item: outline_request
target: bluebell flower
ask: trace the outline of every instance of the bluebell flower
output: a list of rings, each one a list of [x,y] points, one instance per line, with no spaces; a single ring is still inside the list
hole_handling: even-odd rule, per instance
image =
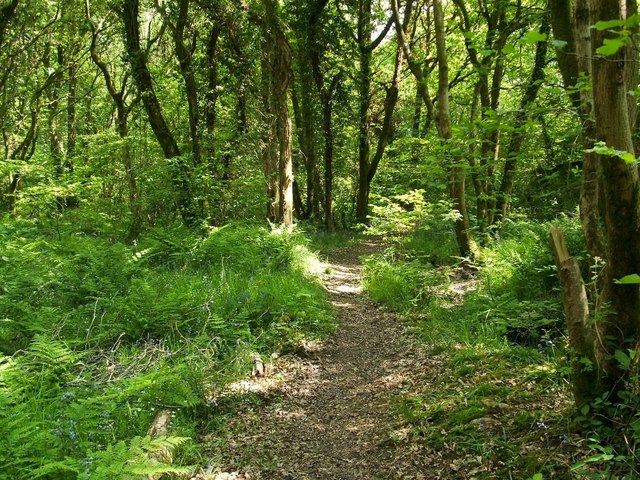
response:
[[[61,401],[66,402],[64,401],[71,400],[74,398],[75,398],[75,394],[72,392],[65,392],[61,398]]]

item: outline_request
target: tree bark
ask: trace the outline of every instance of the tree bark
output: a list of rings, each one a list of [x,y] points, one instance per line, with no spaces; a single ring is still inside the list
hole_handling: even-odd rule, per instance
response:
[[[371,70],[372,50],[369,44],[372,30],[371,21],[371,0],[359,0],[358,5],[358,18],[357,33],[359,60],[358,83],[358,186],[356,206],[356,218],[359,223],[367,224],[368,220],[369,200],[369,188],[368,179],[370,148],[369,133],[370,122],[369,113],[370,104]]]
[[[550,232],[551,246],[560,280],[564,302],[564,312],[567,325],[570,346],[572,350],[571,354],[572,382],[575,403],[578,408],[594,400],[597,390],[597,372],[595,366],[594,345],[592,332],[589,323],[589,306],[584,283],[578,262],[575,258],[570,256],[562,232],[557,226],[553,225]]]
[[[438,107],[437,128],[445,149],[452,138],[452,131],[450,119],[449,96],[449,86],[448,63],[445,39],[444,18],[441,0],[434,0],[433,8],[438,65]],[[476,246],[471,234],[466,204],[465,191],[465,171],[463,159],[457,154],[453,159],[450,177],[450,190],[454,208],[460,213],[455,223],[456,238],[460,252],[463,257],[473,259],[476,254]]]
[[[615,393],[623,388],[628,372],[622,368],[615,356],[616,352],[637,348],[640,331],[640,288],[636,285],[615,284],[615,280],[630,274],[640,272],[640,244],[637,240],[640,233],[640,215],[639,182],[637,165],[630,165],[616,156],[590,154],[584,158],[583,189],[581,201],[581,214],[587,246],[592,255],[603,256],[604,266],[600,279],[601,292],[598,299],[594,331],[597,384],[592,390],[592,398],[608,394],[613,403],[620,401]],[[585,145],[593,140],[603,142],[609,148],[633,153],[631,109],[627,97],[631,79],[636,76],[625,71],[630,68],[635,69],[635,54],[626,46],[610,56],[602,56],[596,51],[606,38],[617,38],[614,29],[600,30],[588,28],[598,20],[623,19],[636,12],[632,8],[623,13],[619,0],[576,0],[575,9],[574,37],[576,65],[570,64],[570,54],[565,60],[567,64],[561,70],[566,84],[572,85],[579,80],[570,76],[578,72],[591,75],[592,95],[587,95],[580,89],[579,110],[584,126]],[[554,26],[566,19],[567,10],[556,2],[551,3],[556,7]],[[565,309],[571,302],[571,296],[565,293]]]
[[[119,91],[117,88],[109,67],[99,54],[97,46],[100,26],[94,23],[91,17],[89,0],[85,0],[85,14],[91,28],[91,35],[90,54],[93,61],[101,72],[108,92],[116,108],[117,126],[118,134],[122,142],[121,155],[127,182],[129,206],[131,217],[127,238],[128,242],[137,239],[142,229],[142,209],[140,203],[137,182],[137,177],[134,166],[128,138],[129,134],[128,127],[128,118],[131,111],[131,105],[127,105],[125,101],[125,95],[127,84],[125,76]]]
[[[207,54],[207,92],[206,97],[205,120],[207,135],[205,146],[208,159],[209,165],[215,165],[215,135],[217,119],[217,112],[218,90],[219,81],[218,74],[218,43],[222,27],[214,18],[213,20],[214,24],[209,31],[206,50]]]
[[[277,141],[275,151],[277,155],[275,165],[271,164],[268,172],[267,182],[274,176],[276,190],[268,193],[275,195],[273,212],[268,213],[274,215],[274,221],[290,228],[293,222],[293,170],[291,121],[288,102],[288,90],[291,79],[291,52],[280,21],[278,8],[274,0],[264,0],[265,14],[265,40],[269,53],[266,67],[270,76],[269,83],[271,91],[270,100],[270,111],[273,115],[274,121],[274,127],[273,132]],[[276,172],[270,170],[272,166],[276,166]]]
[[[580,200],[580,216],[587,248],[591,256],[604,258],[605,243],[600,211],[600,177],[598,173],[599,160],[597,154],[586,152],[592,148],[595,135],[595,124],[593,116],[593,93],[590,88],[575,88],[586,78],[591,78],[591,26],[594,22],[591,16],[588,0],[576,0],[574,6],[563,0],[550,0],[551,22],[555,38],[567,43],[564,47],[556,49],[559,69],[566,89],[578,114],[583,127],[582,139],[584,152],[583,156],[582,181]]]
[[[640,290],[638,285],[617,285],[613,281],[629,274],[640,272],[640,217],[638,169],[636,165],[629,165],[617,156],[599,158],[603,181],[603,216],[606,235],[606,262],[602,303],[610,306],[597,322],[598,343],[597,356],[600,373],[600,392],[615,391],[622,388],[621,380],[627,376],[614,357],[615,350],[636,349],[640,328]],[[615,33],[595,29],[592,55],[594,112],[596,127],[596,139],[614,149],[634,153],[627,98],[628,80],[626,70],[636,64],[629,61],[631,53],[629,47],[623,48],[611,57],[602,57],[595,51],[603,42],[605,38],[615,38]],[[621,12],[619,0],[593,0],[592,5],[595,19],[623,19],[627,16]]]
[[[178,14],[176,23],[172,27],[175,52],[183,79],[185,87],[185,92],[187,100],[190,135],[191,139],[191,148],[194,165],[200,165],[201,161],[201,149],[199,120],[200,118],[198,102],[198,88],[193,67],[193,52],[196,44],[190,45],[185,44],[185,30],[189,20],[189,10],[190,0],[178,0]],[[193,41],[195,44],[195,36]]]
[[[125,46],[133,77],[140,92],[150,125],[165,157],[174,168],[173,183],[177,193],[178,208],[184,222],[188,225],[192,225],[196,219],[190,185],[191,175],[188,166],[183,158],[174,136],[165,120],[160,103],[155,93],[153,82],[147,63],[146,52],[141,48],[139,26],[139,0],[123,0],[122,7],[119,11],[125,28]]]

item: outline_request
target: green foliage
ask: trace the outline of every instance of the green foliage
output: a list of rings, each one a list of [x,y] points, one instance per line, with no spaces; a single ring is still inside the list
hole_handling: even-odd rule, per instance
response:
[[[370,256],[365,260],[363,274],[363,285],[373,300],[384,304],[401,313],[424,312],[429,307],[446,280],[446,276],[429,264],[424,264],[417,260],[408,263],[381,256]]]
[[[63,228],[56,234],[32,221],[8,220],[0,224],[0,277],[0,348],[4,355],[0,357],[0,477],[15,480],[31,478],[142,478],[154,472],[186,472],[185,464],[197,460],[198,447],[186,438],[197,438],[197,424],[216,414],[215,400],[228,382],[247,375],[253,355],[294,352],[305,338],[324,336],[334,327],[325,292],[315,276],[319,263],[309,251],[304,236],[242,223],[211,229],[203,236],[180,226],[152,229],[131,246],[87,235],[68,234]],[[170,437],[149,438],[146,432],[159,410],[173,412]],[[167,465],[154,457],[167,449],[176,450],[176,465]]]
[[[565,414],[571,406],[570,392],[566,388],[569,369],[566,358],[566,338],[559,288],[547,237],[550,225],[521,219],[506,223],[500,234],[483,248],[474,271],[467,271],[455,266],[456,259],[449,257],[450,266],[426,267],[418,259],[428,259],[410,248],[393,247],[385,256],[370,257],[365,263],[364,284],[368,293],[375,299],[402,313],[409,313],[410,330],[426,341],[429,351],[424,362],[444,373],[429,383],[429,388],[417,386],[396,398],[396,410],[410,428],[410,434],[432,449],[449,453],[467,465],[479,465],[478,469],[488,467],[494,476],[502,478],[573,478],[565,458],[584,454],[584,448],[575,442]],[[570,252],[579,257],[585,256],[580,226],[575,216],[557,218],[565,233]],[[618,352],[623,367],[634,363],[630,354]],[[430,294],[428,302],[415,301],[426,284]],[[405,235],[408,240],[417,234],[413,232]],[[405,240],[403,247],[414,244]]]

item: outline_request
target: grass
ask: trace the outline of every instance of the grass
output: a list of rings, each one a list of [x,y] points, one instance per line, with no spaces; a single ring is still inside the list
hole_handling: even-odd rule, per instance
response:
[[[29,220],[8,220],[0,225],[0,276],[0,407],[0,479],[53,478],[60,479],[93,478],[106,479],[164,471],[185,472],[184,466],[198,466],[207,461],[200,433],[201,426],[224,422],[225,414],[216,406],[226,385],[250,374],[254,357],[297,351],[307,339],[322,338],[332,332],[335,324],[326,294],[312,268],[320,262],[309,250],[307,238],[300,233],[287,234],[252,224],[236,224],[207,231],[204,235],[178,226],[155,228],[133,245],[91,235],[58,230],[53,236],[48,228]],[[170,436],[155,440],[146,435],[158,412],[171,411]],[[145,452],[157,452],[167,448],[175,450],[174,465],[154,464]]]
[[[574,413],[568,379],[569,369],[560,300],[551,256],[546,246],[546,226],[523,222],[510,224],[497,241],[482,251],[483,262],[474,275],[462,275],[455,258],[435,269],[424,245],[425,237],[418,234],[418,240],[407,239],[383,256],[371,257],[365,262],[364,285],[371,298],[404,315],[411,333],[428,345],[424,362],[429,364],[424,383],[416,386],[394,400],[394,411],[410,433],[408,440],[441,460],[440,470],[449,478],[503,478],[528,479],[539,473],[545,478],[569,479],[577,478],[572,466],[589,454],[573,420]],[[565,229],[573,250],[579,252],[579,226],[565,218]],[[425,290],[429,292],[428,301],[421,301]],[[411,245],[421,245],[418,251]]]

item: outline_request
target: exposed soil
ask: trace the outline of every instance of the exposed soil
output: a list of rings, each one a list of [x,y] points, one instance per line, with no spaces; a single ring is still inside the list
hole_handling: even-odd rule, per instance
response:
[[[425,358],[424,353],[416,355],[421,347],[403,335],[403,325],[395,315],[381,310],[364,296],[360,284],[360,257],[379,249],[375,244],[365,243],[339,251],[330,258],[330,273],[326,275],[325,284],[336,310],[339,326],[335,336],[325,344],[309,348],[308,357],[303,360],[282,359],[276,362],[274,378],[244,383],[237,388],[258,393],[268,400],[255,408],[248,408],[233,420],[232,435],[222,454],[226,472],[237,471],[217,478],[302,480],[345,479],[415,479],[440,477],[425,474],[424,458],[417,452],[399,451],[404,433],[393,413],[392,403],[395,396],[410,388],[417,381],[425,382],[423,365],[416,369],[416,358]]]

